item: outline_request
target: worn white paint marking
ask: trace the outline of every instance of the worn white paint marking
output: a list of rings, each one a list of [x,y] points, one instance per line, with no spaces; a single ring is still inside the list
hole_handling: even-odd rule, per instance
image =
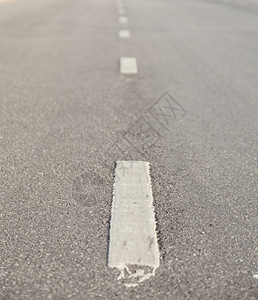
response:
[[[130,38],[131,36],[131,32],[128,30],[119,30],[118,34],[119,38],[126,39],[126,38]]]
[[[120,270],[120,275],[117,280],[122,279],[127,287],[133,287],[155,275],[155,271],[159,266],[159,251],[157,239],[151,182],[150,175],[150,167],[148,162],[136,161],[118,161],[116,165],[113,192],[113,196],[111,216],[109,249],[108,260],[108,266],[112,268],[116,268]]]
[[[120,16],[118,19],[118,20],[120,24],[124,24],[128,23],[128,18],[125,16]]]
[[[121,15],[125,15],[126,14],[126,10],[123,8],[119,8],[118,10],[118,14]]]
[[[258,279],[258,274],[254,274],[253,277],[253,278]]]
[[[123,1],[117,1],[117,6],[120,7],[124,5]]]
[[[137,74],[138,72],[138,70],[137,61],[135,57],[121,57],[120,60],[120,73],[123,74]]]

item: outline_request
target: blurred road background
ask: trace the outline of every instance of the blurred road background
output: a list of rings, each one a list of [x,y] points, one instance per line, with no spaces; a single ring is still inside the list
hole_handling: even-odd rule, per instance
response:
[[[258,299],[257,230],[257,200],[254,189],[257,185],[258,1],[205,0],[124,0],[128,24],[118,24],[117,0],[30,0],[4,1],[0,0],[0,256],[0,299],[249,299]],[[150,162],[161,259],[156,275],[135,288],[127,288],[117,280],[119,271],[107,268],[108,233],[113,181],[114,162],[118,160],[146,160]],[[166,111],[168,126],[162,131],[141,130],[136,120],[141,122],[149,109],[161,101],[165,96],[178,104],[184,113],[179,115]],[[137,57],[138,75],[124,76],[119,73],[119,59],[123,56]],[[131,39],[118,39],[118,29],[131,30]],[[135,132],[136,140],[128,142],[124,135]]]

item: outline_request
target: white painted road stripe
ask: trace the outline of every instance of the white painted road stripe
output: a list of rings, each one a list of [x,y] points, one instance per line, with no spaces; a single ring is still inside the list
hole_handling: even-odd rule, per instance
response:
[[[117,1],[117,5],[118,7],[122,7],[124,5],[123,1]]]
[[[131,36],[131,32],[128,30],[119,30],[118,34],[119,38],[130,38]]]
[[[118,21],[120,24],[124,24],[128,23],[128,18],[124,16],[120,16],[118,19]]]
[[[121,57],[120,60],[120,73],[123,74],[137,74],[138,72],[137,61],[135,57]]]
[[[150,175],[150,167],[148,162],[136,161],[118,161],[116,165],[114,183],[110,230],[110,235],[108,261],[108,266],[112,268],[118,268],[121,272],[118,279],[124,278],[130,281],[125,286],[135,286],[154,275],[157,267],[159,267],[159,249],[157,239],[151,182]],[[147,267],[153,271],[146,270]],[[136,267],[133,271],[131,270]]]

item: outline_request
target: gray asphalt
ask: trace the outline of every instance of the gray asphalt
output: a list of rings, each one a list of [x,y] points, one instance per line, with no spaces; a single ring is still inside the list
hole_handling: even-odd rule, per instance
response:
[[[128,26],[117,24],[118,13],[115,0],[18,0],[0,2],[0,259],[0,299],[227,299],[258,299],[258,280],[253,276],[258,273],[257,195],[254,190],[257,186],[258,46],[258,1],[194,0],[124,0],[129,21]],[[108,236],[114,166],[115,160],[132,160],[150,161],[161,258],[161,266],[156,270],[156,275],[136,288],[127,288],[117,281],[118,271],[107,267]],[[121,76],[118,71],[119,56],[136,56],[140,73],[135,76]],[[167,113],[166,124],[157,123],[151,112],[158,112],[161,107]],[[132,35],[131,39],[119,40],[117,35],[119,28],[130,28]],[[163,103],[167,96],[177,109],[172,113]]]

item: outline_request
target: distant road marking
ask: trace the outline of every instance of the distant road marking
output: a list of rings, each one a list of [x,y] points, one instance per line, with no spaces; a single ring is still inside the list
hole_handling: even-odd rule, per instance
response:
[[[123,15],[125,15],[126,11],[124,8],[119,8],[118,10],[118,14]]]
[[[131,37],[131,32],[128,30],[119,30],[118,34],[119,38],[126,38],[124,39],[129,38]]]
[[[120,7],[124,5],[123,2],[124,1],[117,1],[117,6]]]
[[[137,61],[135,57],[121,57],[120,60],[120,73],[123,74],[137,74],[138,72],[138,70]]]
[[[152,191],[150,175],[150,163],[141,161],[118,161],[116,165],[113,192],[113,197],[111,214],[110,235],[108,258],[108,266],[112,268],[116,268],[120,270],[119,280],[123,278],[127,287],[134,287],[145,280],[155,275],[155,271],[159,266],[160,262],[159,257],[159,249],[157,240],[155,216],[154,211]]]
[[[125,24],[128,23],[128,18],[125,16],[121,16],[118,18],[118,22],[121,24]]]

